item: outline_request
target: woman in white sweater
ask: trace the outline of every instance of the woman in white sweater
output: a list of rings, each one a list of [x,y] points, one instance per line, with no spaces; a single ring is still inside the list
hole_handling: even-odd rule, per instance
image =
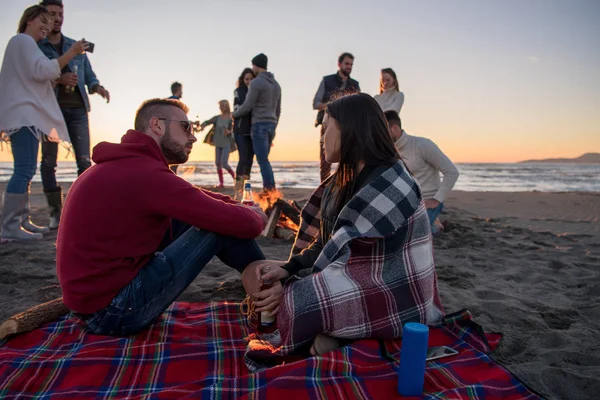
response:
[[[380,90],[380,94],[373,96],[384,112],[389,111],[395,111],[399,114],[404,102],[404,94],[400,92],[396,73],[390,68],[385,68],[381,70]]]
[[[60,76],[62,68],[77,55],[85,51],[86,45],[83,41],[77,42],[60,58],[50,61],[35,44],[48,35],[52,22],[49,12],[45,7],[37,5],[25,10],[19,24],[18,34],[11,38],[6,48],[0,74],[0,139],[10,140],[14,163],[14,170],[5,190],[2,212],[2,227],[0,235],[0,242],[19,240],[42,239],[42,233],[49,230],[45,227],[38,227],[30,222],[28,205],[30,181],[35,173],[40,140],[68,141],[67,129],[53,90],[53,81]]]

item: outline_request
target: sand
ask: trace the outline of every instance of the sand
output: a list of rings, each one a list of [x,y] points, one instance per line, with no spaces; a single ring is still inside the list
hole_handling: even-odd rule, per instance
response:
[[[435,239],[435,256],[442,300],[448,313],[467,308],[486,330],[505,333],[503,341],[493,357],[509,369],[534,390],[551,399],[590,399],[600,392],[600,193],[537,193],[453,192],[447,200],[443,220],[447,221],[447,231]],[[0,321],[29,307],[61,295],[55,273],[55,232],[36,243],[13,243],[0,246]],[[183,301],[240,300],[243,296],[238,273],[213,260],[179,299]],[[260,239],[259,243],[268,258],[286,259],[292,243],[274,239]],[[46,222],[45,202],[39,184],[32,187],[32,204],[34,221]],[[307,199],[311,191],[297,189],[284,191],[287,199]]]

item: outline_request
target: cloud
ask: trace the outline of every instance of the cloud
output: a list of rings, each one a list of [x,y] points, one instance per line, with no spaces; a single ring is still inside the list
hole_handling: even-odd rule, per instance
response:
[[[537,56],[531,56],[527,57],[527,59],[528,61],[534,63],[539,61],[537,60],[539,60]]]

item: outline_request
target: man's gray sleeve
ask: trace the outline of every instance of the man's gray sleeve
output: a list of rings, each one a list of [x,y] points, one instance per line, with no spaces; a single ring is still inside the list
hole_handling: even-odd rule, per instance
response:
[[[318,110],[319,103],[323,103],[324,98],[325,94],[325,86],[324,79],[322,79],[313,101],[313,109]]]

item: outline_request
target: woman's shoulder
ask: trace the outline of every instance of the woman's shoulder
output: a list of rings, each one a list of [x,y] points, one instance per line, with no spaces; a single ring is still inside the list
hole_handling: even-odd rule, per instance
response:
[[[35,40],[30,36],[26,34],[20,33],[11,38],[8,43],[7,48],[7,49],[13,46],[24,45],[31,45],[31,44],[35,45]]]

